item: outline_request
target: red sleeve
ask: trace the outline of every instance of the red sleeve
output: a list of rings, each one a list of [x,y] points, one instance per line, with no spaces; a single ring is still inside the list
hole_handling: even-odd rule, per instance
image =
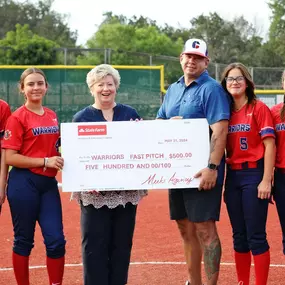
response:
[[[267,137],[271,137],[275,138],[275,135],[273,121],[271,112],[267,105],[266,105],[262,102],[258,102],[255,108],[254,116],[258,127],[259,133],[262,139],[266,138]]]
[[[9,106],[6,102],[2,101],[0,107],[1,105],[0,112],[0,132],[1,140],[3,137],[5,128],[7,120],[11,114],[11,111]]]
[[[2,143],[2,148],[8,149],[19,150],[20,150],[22,145],[23,139],[24,130],[23,126],[17,117],[16,117],[12,115],[8,119],[5,130],[4,137]]]

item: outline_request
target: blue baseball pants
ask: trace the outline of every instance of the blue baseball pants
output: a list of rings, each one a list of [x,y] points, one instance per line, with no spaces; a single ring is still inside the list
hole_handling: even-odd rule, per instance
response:
[[[233,231],[233,235],[234,251],[241,253],[245,253],[251,251],[254,256],[266,252],[269,248],[266,236],[266,225],[269,199],[258,199],[258,191],[257,187],[262,180],[263,174],[263,167],[260,168],[233,170],[228,168],[227,172],[224,197]]]
[[[65,255],[65,240],[63,232],[62,215],[62,210],[60,197],[56,179],[55,178],[36,174],[27,169],[14,168],[10,171],[8,181],[7,196],[10,208],[14,230],[14,242],[13,251],[18,254],[24,256],[29,256],[34,245],[34,235],[36,223],[38,221],[43,235],[46,248],[46,253],[49,258],[59,258]]]
[[[282,231],[282,235],[283,253],[285,256],[285,204],[285,174],[284,169],[280,169],[276,168],[275,170],[274,179],[274,188],[273,195],[276,205],[279,218]]]

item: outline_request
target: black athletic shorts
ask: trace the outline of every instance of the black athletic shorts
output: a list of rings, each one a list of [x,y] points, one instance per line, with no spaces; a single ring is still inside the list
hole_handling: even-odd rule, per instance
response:
[[[176,189],[170,189],[169,194],[170,216],[172,220],[178,220],[186,218],[192,222],[204,222],[209,220],[218,221],[220,216],[221,201],[222,193],[222,185],[217,184],[214,188],[210,190],[198,190],[198,188]]]

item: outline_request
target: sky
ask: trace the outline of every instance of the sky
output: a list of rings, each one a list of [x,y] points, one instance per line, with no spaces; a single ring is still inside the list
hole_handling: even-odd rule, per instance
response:
[[[135,16],[144,16],[156,21],[162,27],[165,23],[176,28],[180,27],[189,28],[189,20],[202,14],[207,15],[216,11],[223,19],[231,20],[235,17],[244,16],[250,23],[254,24],[261,36],[266,39],[270,22],[270,10],[267,4],[268,0],[237,0],[233,1],[223,0],[180,0],[176,2],[175,0],[142,0],[144,1],[133,0],[54,0],[52,8],[57,12],[68,15],[68,22],[70,29],[78,31],[78,39],[77,44],[85,45],[87,41],[96,31],[103,18],[103,13],[111,11],[116,15],[122,14],[128,18]]]

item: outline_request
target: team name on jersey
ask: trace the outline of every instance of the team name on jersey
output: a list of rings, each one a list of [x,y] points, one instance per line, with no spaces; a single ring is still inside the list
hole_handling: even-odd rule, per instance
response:
[[[46,127],[37,127],[32,129],[32,131],[34,136],[38,136],[44,134],[52,134],[59,133],[59,127],[57,126],[48,126]]]
[[[285,123],[279,123],[281,124],[277,124],[275,125],[275,129],[278,133],[278,131],[285,131]]]
[[[230,125],[228,131],[230,132],[228,133],[243,132],[249,132],[250,130],[250,124],[237,124],[235,125]]]

